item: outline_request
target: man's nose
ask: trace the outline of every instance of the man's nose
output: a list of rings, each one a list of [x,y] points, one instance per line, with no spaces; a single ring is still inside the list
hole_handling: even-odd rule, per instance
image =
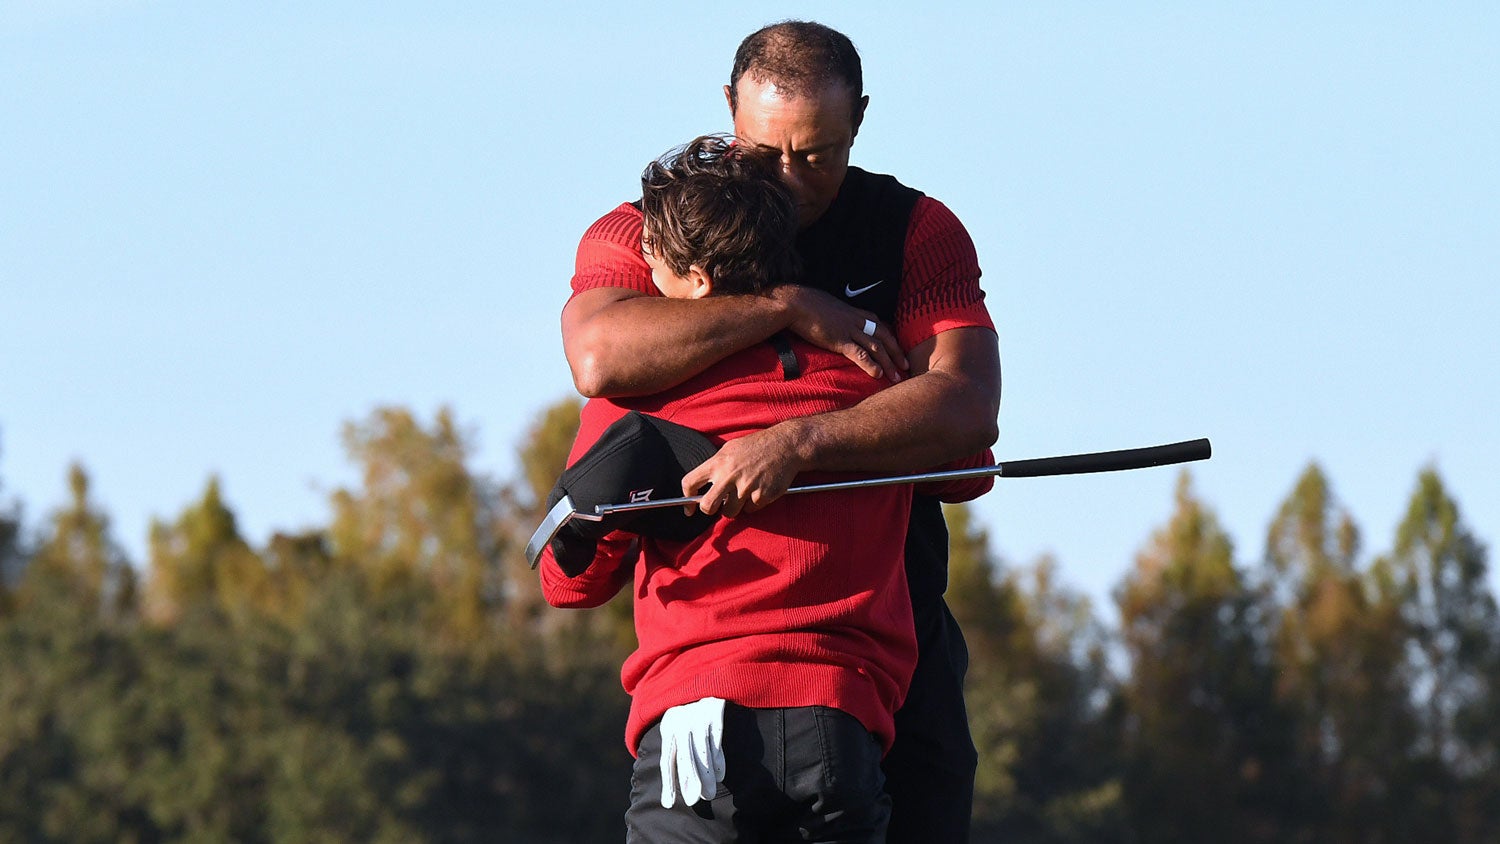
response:
[[[804,167],[798,159],[788,156],[783,156],[780,164],[781,178],[784,183],[793,194],[799,197],[806,191],[807,182]]]

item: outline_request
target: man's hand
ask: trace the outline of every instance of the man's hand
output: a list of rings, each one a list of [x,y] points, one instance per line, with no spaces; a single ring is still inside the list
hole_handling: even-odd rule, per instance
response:
[[[686,806],[693,806],[699,799],[710,800],[716,796],[718,783],[723,780],[725,773],[725,759],[722,747],[723,720],[725,700],[714,697],[707,697],[691,703],[672,707],[665,712],[660,723],[662,746],[659,762],[662,785],[661,805],[671,809],[679,795]]]
[[[753,512],[766,506],[784,494],[798,473],[804,469],[807,460],[801,448],[806,445],[800,420],[794,419],[726,442],[716,454],[684,476],[682,484],[683,497],[702,496],[696,505],[686,505],[685,512],[691,514],[694,507],[705,513],[733,517],[743,512]]]
[[[790,331],[814,345],[846,357],[874,378],[886,377],[893,382],[899,382],[908,368],[908,360],[891,330],[879,321],[873,313],[852,306],[823,291],[794,285],[782,285],[771,290],[768,295],[786,305],[791,313]],[[865,332],[865,328],[872,323],[875,327],[873,334]]]

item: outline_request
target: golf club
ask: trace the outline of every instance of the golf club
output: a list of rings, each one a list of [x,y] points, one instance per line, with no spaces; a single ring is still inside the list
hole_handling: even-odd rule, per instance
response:
[[[992,466],[892,476],[874,477],[788,488],[786,494],[852,489],[896,484],[967,479],[988,476],[1019,478],[1118,471],[1160,466],[1209,459],[1212,453],[1209,439],[1202,438],[1157,446],[1002,462]],[[699,501],[702,496],[680,497],[638,502],[596,505],[591,513],[579,511],[570,496],[564,495],[549,511],[526,545],[526,556],[532,568],[537,567],[543,550],[564,526],[574,519],[597,522],[609,515],[643,510],[686,505]]]

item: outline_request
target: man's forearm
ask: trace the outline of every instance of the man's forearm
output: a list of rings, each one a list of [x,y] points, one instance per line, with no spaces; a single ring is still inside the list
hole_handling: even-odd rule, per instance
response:
[[[885,389],[849,409],[794,419],[781,424],[790,428],[788,441],[797,443],[798,456],[805,470],[895,472],[918,472],[971,455],[991,446],[997,438],[998,382],[992,390],[968,376],[932,371]]]
[[[965,458],[992,445],[997,438],[1001,380],[998,346],[994,332],[983,328],[965,328],[944,332],[912,350],[913,377],[870,396],[852,408],[782,423],[794,427],[792,440],[798,443],[798,458],[804,470],[917,472]]]
[[[646,395],[673,387],[737,351],[764,340],[787,326],[791,318],[788,307],[774,298],[758,296],[717,296],[699,300],[682,300],[636,295],[616,295],[606,290],[592,290],[574,298],[563,310],[563,345],[578,391],[586,397]]]

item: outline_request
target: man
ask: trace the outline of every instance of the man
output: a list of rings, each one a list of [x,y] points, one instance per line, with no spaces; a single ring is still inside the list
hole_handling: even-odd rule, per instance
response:
[[[995,441],[1001,377],[996,336],[983,304],[972,240],[948,208],[891,180],[849,166],[849,155],[867,107],[858,55],[845,35],[815,23],[789,22],[766,27],[741,42],[725,93],[739,142],[778,156],[783,181],[797,200],[804,274],[800,286],[784,285],[763,296],[719,296],[693,301],[654,297],[648,268],[637,250],[639,220],[620,208],[600,220],[584,236],[562,325],[565,349],[577,388],[586,396],[640,396],[673,387],[729,355],[785,330],[855,361],[870,375],[898,382],[846,409],[786,421],[735,439],[683,479],[683,488],[721,490],[704,500],[703,511],[731,516],[769,506],[805,470],[919,471],[984,449]],[[976,760],[961,694],[968,653],[945,602],[947,537],[938,501],[920,494],[913,499],[905,562],[921,653],[911,688],[896,721],[897,740],[884,762],[892,803],[891,841],[966,841]]]
[[[627,829],[631,841],[884,841],[889,808],[879,761],[894,739],[893,713],[904,695],[916,662],[916,640],[901,555],[912,492],[908,484],[788,497],[740,517],[674,524],[569,525],[541,554],[542,594],[557,607],[595,607],[607,601],[633,578],[638,649],[625,662],[621,680],[633,698],[625,741],[636,759]],[[743,349],[673,388],[651,396],[587,402],[568,466],[552,498],[624,500],[680,484],[686,470],[713,452],[694,446],[695,431],[728,442],[791,417],[854,405],[883,387],[837,354],[788,340]],[[647,169],[643,182],[641,241],[654,286],[667,298],[686,300],[752,292],[795,273],[795,209],[775,173],[720,139],[703,138]],[[722,758],[684,786],[684,804],[676,804],[672,740],[681,736],[707,740],[706,756],[720,748]],[[988,477],[927,490],[956,500],[973,498],[993,483]],[[675,478],[663,478],[659,466],[682,462]],[[719,728],[694,732],[705,721]]]

